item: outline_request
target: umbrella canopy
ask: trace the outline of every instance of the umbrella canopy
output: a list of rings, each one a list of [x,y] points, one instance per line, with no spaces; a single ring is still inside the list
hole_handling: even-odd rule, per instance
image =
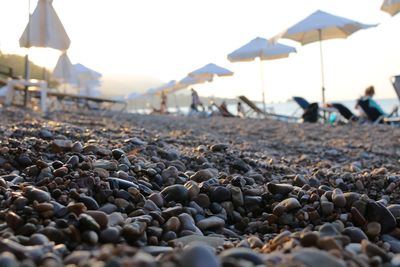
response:
[[[190,76],[186,76],[186,77],[182,79],[176,84],[175,88],[174,92],[175,91],[179,90],[184,89],[192,85],[199,84],[207,82],[211,82],[212,80],[212,78],[205,78],[207,79],[201,78],[195,78]]]
[[[128,101],[133,100],[139,99],[145,96],[144,94],[136,92],[133,92],[131,93],[126,96],[125,97],[124,99]]]
[[[346,38],[357,31],[362,29],[366,29],[375,25],[371,25],[363,24],[359,22],[342,17],[333,15],[323,11],[317,10],[306,18],[271,39],[275,41],[280,38],[284,38],[293,40],[299,42],[304,45],[314,42],[319,41],[320,45],[321,67],[322,95],[322,102],[325,103],[325,93],[324,76],[323,65],[322,40],[326,40],[340,38]]]
[[[55,67],[53,71],[53,77],[60,80],[65,83],[69,83],[72,84],[77,82],[77,74],[74,67],[71,62],[66,52],[63,52],[60,56]]]
[[[258,37],[248,43],[234,51],[228,55],[228,60],[231,62],[241,62],[252,61],[256,59],[256,58],[260,58],[260,60],[270,60],[284,58],[288,57],[290,53],[295,52],[297,50],[293,47],[285,45],[278,43],[274,43],[270,42],[266,39]]]
[[[266,111],[265,100],[265,91],[264,86],[262,64],[261,60],[272,60],[277,59],[284,58],[288,57],[290,53],[295,52],[297,50],[293,47],[277,43],[273,43],[263,38],[257,37],[248,43],[234,51],[228,55],[228,60],[231,62],[242,62],[253,61],[257,58],[261,59],[260,60],[260,77],[262,93],[262,100],[263,104],[264,112]]]
[[[171,80],[171,81],[165,84],[164,84],[157,88],[160,92],[163,91],[165,92],[163,93],[168,93],[174,91],[175,88],[177,84],[175,80]]]
[[[25,48],[36,47],[48,47],[53,48],[59,50],[67,50],[70,45],[70,40],[63,26],[52,5],[52,0],[39,0],[37,6],[34,11],[29,20],[28,24],[25,29],[19,41],[21,47],[27,47]]]
[[[212,79],[214,75],[221,77],[222,76],[229,76],[233,75],[233,72],[229,70],[212,63],[210,63],[201,68],[198,69],[190,73],[189,72],[189,76],[196,78],[205,79]]]
[[[365,29],[377,25],[371,25],[365,24],[342,17],[333,15],[323,11],[317,10],[306,18],[294,25],[277,36],[276,37],[290,39],[299,42],[303,45],[318,41],[341,38],[346,38],[358,30]]]
[[[384,1],[381,7],[381,10],[386,12],[393,16],[400,12],[400,0],[384,0]]]

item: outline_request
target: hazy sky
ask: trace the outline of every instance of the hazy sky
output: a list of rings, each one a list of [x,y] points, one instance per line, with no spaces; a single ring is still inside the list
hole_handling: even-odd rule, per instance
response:
[[[365,23],[381,23],[378,27],[358,32],[346,39],[323,41],[325,68],[326,94],[327,100],[340,99],[353,99],[359,96],[367,85],[376,85],[377,98],[394,98],[395,94],[389,81],[391,75],[400,74],[400,40],[399,36],[400,16],[393,18],[380,10],[381,0],[195,0],[148,0],[144,1],[122,0],[54,0],[53,4],[72,42],[68,54],[73,63],[79,62],[102,73],[105,93],[124,94],[130,91],[143,90],[145,86],[139,80],[166,82],[173,79],[179,80],[191,71],[211,62],[218,64],[235,72],[234,77],[218,78],[213,82],[196,86],[200,94],[231,97],[244,94],[253,99],[261,99],[259,62],[231,63],[226,59],[227,54],[258,36],[269,38],[289,27],[318,9]],[[281,40],[282,43],[295,46],[298,52],[286,59],[263,62],[267,101],[282,101],[299,94],[311,100],[320,100],[321,94],[319,47],[317,43],[302,46],[289,40]],[[26,49],[18,48],[18,41],[28,20],[28,0],[0,0],[0,26],[0,51],[26,54]],[[51,68],[55,65],[59,51],[35,48],[30,53],[32,59]],[[35,8],[37,1],[31,0],[31,11]]]

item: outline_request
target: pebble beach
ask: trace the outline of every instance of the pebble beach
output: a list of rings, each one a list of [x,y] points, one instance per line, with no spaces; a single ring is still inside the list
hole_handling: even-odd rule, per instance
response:
[[[166,267],[239,267],[266,266],[333,267],[400,266],[400,129],[384,125],[329,125],[288,123],[265,119],[214,118],[201,118],[123,114],[115,117],[61,112],[42,117],[30,111],[14,108],[0,110],[0,267],[66,266],[117,267],[121,266]]]

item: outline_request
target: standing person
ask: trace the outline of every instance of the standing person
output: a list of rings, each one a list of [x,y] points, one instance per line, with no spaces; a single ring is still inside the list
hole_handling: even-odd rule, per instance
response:
[[[160,109],[160,113],[163,114],[167,113],[167,96],[164,92],[163,90],[161,93],[161,100]]]
[[[191,108],[196,111],[198,111],[198,108],[196,107],[200,106],[202,107],[202,111],[205,111],[204,107],[201,101],[200,100],[200,99],[197,92],[192,88],[191,87],[192,95],[192,101]]]
[[[242,104],[240,101],[237,103],[237,115],[242,118],[246,117],[245,116],[245,115]]]

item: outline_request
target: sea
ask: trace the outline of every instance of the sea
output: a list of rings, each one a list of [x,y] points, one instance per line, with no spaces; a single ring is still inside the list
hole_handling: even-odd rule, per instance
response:
[[[303,110],[298,106],[296,102],[292,101],[288,101],[286,102],[274,103],[270,103],[266,104],[267,111],[271,113],[288,116],[301,116]],[[386,113],[390,113],[394,107],[400,105],[400,101],[396,98],[390,99],[374,99],[382,108]],[[340,103],[344,105],[350,109],[353,113],[358,114],[358,112],[355,108],[356,100],[343,100],[341,101],[330,101],[330,103]],[[188,114],[189,110],[189,107],[181,107],[177,108],[169,107],[168,109],[170,113],[175,113]],[[129,112],[135,113],[148,114],[152,111],[148,109],[141,109],[139,110],[132,110]],[[228,104],[228,109],[231,113],[236,114],[236,104]],[[261,102],[256,102],[256,104],[260,109],[264,108]],[[247,111],[249,108],[245,103],[243,106],[244,110]],[[321,106],[321,103],[318,104]]]

